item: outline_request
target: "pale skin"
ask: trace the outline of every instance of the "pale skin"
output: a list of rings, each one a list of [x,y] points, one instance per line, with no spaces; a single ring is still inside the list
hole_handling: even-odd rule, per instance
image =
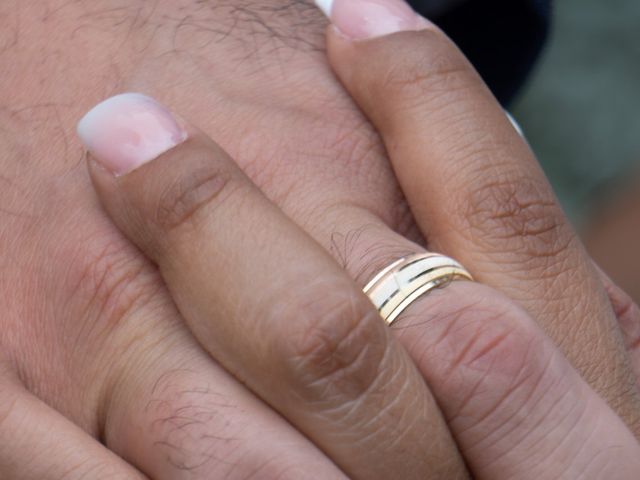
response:
[[[149,2],[2,2],[3,24],[0,63],[10,66],[1,78],[0,136],[3,140],[0,238],[3,384],[0,396],[0,471],[10,478],[247,478],[345,478],[384,478],[384,468],[405,469],[401,478],[465,477],[462,455],[477,474],[493,478],[472,460],[483,430],[475,440],[455,418],[455,403],[444,400],[474,382],[461,362],[459,387],[444,381],[444,373],[429,365],[430,352],[453,360],[463,347],[479,332],[476,321],[492,326],[481,341],[498,359],[530,341],[538,348],[529,356],[512,359],[531,366],[533,376],[550,361],[549,384],[559,374],[582,400],[612,422],[600,438],[618,439],[628,449],[636,447],[616,412],[637,435],[638,410],[635,377],[624,344],[637,344],[618,330],[615,312],[628,324],[637,321],[637,310],[623,294],[608,286],[617,301],[613,310],[601,281],[562,216],[525,144],[516,136],[484,88],[452,46],[435,33],[358,46],[360,58],[381,58],[376,65],[359,66],[351,47],[330,36],[329,57],[344,86],[334,78],[323,51],[325,19],[311,6],[300,2],[278,10],[279,1],[237,3]],[[215,344],[221,323],[205,323],[213,271],[220,270],[242,287],[242,264],[216,263],[232,254],[231,244],[265,276],[283,263],[285,257],[274,248],[269,265],[248,255],[274,243],[277,237],[308,261],[309,274],[329,278],[327,293],[339,290],[354,302],[353,316],[308,313],[308,322],[365,320],[353,348],[375,339],[389,355],[377,396],[372,399],[351,387],[327,400],[319,391],[306,391],[317,411],[278,397],[265,383],[290,386],[291,377],[266,377],[251,355],[263,348],[248,325],[228,338],[247,337],[242,343]],[[179,175],[169,156],[125,178],[117,196],[110,178],[93,175],[103,204],[128,238],[106,216],[94,192],[73,127],[78,118],[97,101],[122,90],[142,91],[158,98],[199,128],[177,154],[195,162],[188,149],[202,149],[213,160],[203,167],[229,170],[258,210],[274,220],[255,230],[242,230],[264,219],[212,216],[212,228],[230,233],[209,244],[204,229],[172,238],[154,226],[119,217],[113,208],[119,200],[143,212],[148,205],[134,201],[139,182]],[[456,257],[486,285],[456,284],[415,304],[391,335],[372,313],[356,288],[392,259],[424,247],[424,237],[429,247]],[[196,241],[213,250],[192,270],[170,269],[163,238],[172,243],[184,267]],[[356,420],[347,433],[318,426],[346,406],[353,409]],[[383,446],[376,433],[392,427],[403,429],[416,456],[402,443]],[[345,372],[346,386],[362,385],[366,365]],[[384,61],[385,51],[409,51],[405,66]],[[365,98],[383,88],[395,100],[369,106]],[[394,402],[390,417],[375,416],[399,392],[414,403]],[[390,165],[391,160],[424,236],[410,215]],[[226,308],[229,318],[260,319],[255,314]],[[471,413],[479,415],[488,405],[472,394]],[[482,175],[498,165],[507,173],[499,181]],[[492,348],[507,330],[523,334],[507,336],[505,351]],[[154,264],[159,265],[182,313],[178,312]],[[355,101],[384,137],[391,158],[386,157],[381,140]],[[402,425],[403,412],[409,412],[420,421]],[[446,331],[447,319],[469,327]],[[247,383],[244,388],[212,358]],[[241,243],[248,231],[260,245]],[[457,109],[437,108],[444,97]],[[323,302],[317,312],[331,312],[331,304]],[[295,296],[302,302],[318,289]],[[282,282],[299,285],[293,273]],[[185,299],[197,307],[186,315]],[[233,168],[236,162],[255,185]],[[211,136],[229,155],[211,145]],[[418,169],[417,158],[430,160]]]

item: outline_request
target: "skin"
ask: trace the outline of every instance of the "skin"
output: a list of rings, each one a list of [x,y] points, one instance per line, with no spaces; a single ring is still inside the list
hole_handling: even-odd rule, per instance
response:
[[[103,212],[92,189],[73,127],[90,105],[118,90],[143,90],[180,106],[228,147],[262,185],[271,185],[270,195],[323,235],[323,243],[342,256],[353,232],[384,227],[376,212],[382,199],[388,223],[408,222],[408,214],[375,134],[332,76],[322,51],[325,20],[310,4],[296,4],[286,11],[286,20],[266,1],[259,17],[237,7],[197,8],[186,1],[186,12],[196,16],[192,25],[175,2],[162,2],[154,12],[140,1],[141,12],[129,2],[114,3],[23,2],[3,5],[3,14],[11,28],[1,62],[12,67],[2,79],[3,184],[2,275],[2,350],[15,386],[2,401],[3,416],[22,418],[13,407],[22,387],[52,408],[36,419],[39,424],[51,424],[50,413],[58,412],[152,478],[207,478],[214,476],[277,478],[299,478],[313,472],[332,479],[344,476],[308,441],[214,363],[187,331],[154,266],[126,241]],[[435,442],[434,471],[463,473],[449,433],[443,443]],[[2,465],[13,465],[14,458],[30,458],[38,445],[25,441],[4,453]],[[8,476],[42,478],[40,473],[10,470]],[[356,222],[332,226],[333,218],[358,218]],[[87,453],[100,466],[105,458]],[[284,64],[292,66],[293,75],[282,72]],[[365,164],[372,173],[358,176]],[[193,97],[208,98],[206,103],[193,102]],[[380,196],[372,201],[369,191],[377,191]],[[288,175],[294,160],[296,177]],[[43,456],[45,462],[65,457]],[[13,428],[3,434],[12,438]]]
[[[327,478],[343,476],[320,451],[293,428],[283,430],[281,419],[212,361],[186,329],[154,266],[120,234],[103,212],[91,186],[73,128],[80,115],[98,101],[122,90],[141,90],[171,105],[215,138],[271,200],[329,251],[359,285],[392,259],[413,250],[421,240],[376,133],[332,75],[322,50],[324,19],[309,3],[295,3],[283,11],[267,0],[260,2],[202,4],[167,2],[3,2],[0,13],[6,26],[0,37],[0,63],[9,66],[0,80],[0,134],[3,144],[0,202],[3,226],[0,232],[2,326],[0,336],[5,371],[0,408],[4,435],[11,439],[26,414],[15,408],[26,397],[42,408],[41,423],[61,432],[61,438],[97,438],[152,478],[202,478],[206,475],[271,478],[299,478],[311,468],[325,469]],[[620,334],[614,332],[614,317],[606,316],[604,341],[580,356],[581,336],[560,342],[580,372],[634,426],[636,417],[635,390],[629,386],[630,370],[624,359]],[[87,454],[97,465],[75,461],[77,477],[101,470],[104,478],[114,478],[113,469],[124,479],[141,476],[102,448]],[[29,438],[34,430],[29,428],[23,440],[2,451],[3,464],[15,478],[48,478],[34,469],[27,472],[5,459],[30,458],[37,447]],[[566,323],[584,317],[584,311],[610,309],[605,295],[591,295],[578,311],[568,309]],[[434,464],[455,472],[458,459],[445,435]],[[255,438],[274,429],[284,433],[266,445]],[[533,311],[535,302],[523,295],[515,298]],[[64,458],[51,441],[51,458]],[[543,326],[553,334],[551,313]],[[285,455],[293,444],[300,456]]]
[[[157,264],[189,327],[207,351],[327,453],[351,478],[450,478],[454,471],[444,472],[432,455],[434,444],[443,443],[435,420],[440,412],[433,409],[399,346],[361,291],[323,250],[276,207],[240,171],[232,159],[201,132],[190,127],[187,140],[128,174],[120,175],[106,169],[99,156],[90,156],[89,170],[100,199],[118,227]],[[473,479],[591,478],[635,479],[640,471],[640,446],[624,423],[582,379],[530,316],[508,298],[480,283],[458,282],[419,300],[399,322],[400,338],[438,402]],[[405,47],[426,45],[430,34],[416,33],[401,37]],[[226,282],[214,281],[212,270],[223,276]],[[259,293],[251,297],[242,294],[251,289]],[[111,128],[105,121],[102,132]]]

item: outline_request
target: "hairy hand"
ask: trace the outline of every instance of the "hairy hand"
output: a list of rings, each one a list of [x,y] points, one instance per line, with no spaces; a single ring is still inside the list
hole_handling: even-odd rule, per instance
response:
[[[183,324],[153,265],[122,237],[102,211],[89,182],[80,145],[75,138],[74,125],[89,106],[114,93],[129,89],[152,94],[182,111],[234,155],[256,183],[327,247],[345,259],[359,233],[389,225],[407,227],[409,217],[377,137],[332,75],[323,52],[325,19],[310,2],[266,0],[182,1],[15,1],[1,3],[0,62],[4,73],[0,79],[0,269],[0,352],[8,367],[5,379],[16,388],[2,388],[0,407],[4,436],[11,436],[26,413],[16,407],[24,396],[33,394],[154,478],[195,478],[206,475],[270,478],[285,474],[299,479],[301,468],[338,475],[321,457],[291,426],[280,434],[279,417],[261,404],[207,357]],[[33,430],[23,427],[22,441],[0,452],[1,464],[42,448],[41,469],[16,465],[13,478],[44,478],[43,471],[53,472],[50,459],[61,459],[63,470],[76,461],[78,478],[107,461],[93,451],[94,463],[64,456],[70,445],[41,438],[37,443]],[[337,217],[351,222],[343,232],[333,227]],[[34,416],[30,424],[53,425],[48,417]],[[58,436],[73,438],[66,427],[57,427]],[[362,269],[358,252],[352,268]],[[114,473],[102,467],[102,476]]]
[[[293,429],[265,448],[258,436],[281,421],[228,377],[198,346],[184,326],[154,267],[120,235],[103,213],[89,182],[80,148],[72,131],[80,115],[99,100],[122,91],[142,91],[174,107],[218,142],[265,193],[341,262],[360,285],[388,262],[417,248],[410,240],[423,243],[396,182],[379,138],[328,68],[323,46],[325,21],[310,1],[248,0],[193,1],[67,0],[8,0],[0,4],[0,62],[4,73],[0,80],[0,185],[0,256],[1,356],[10,367],[6,376],[40,398],[155,478],[181,478],[215,471],[241,476],[264,471],[273,476],[321,460],[311,448],[283,463],[273,461],[274,454],[303,439]],[[438,248],[467,245],[450,233],[470,231],[478,241],[469,255],[486,267],[490,284],[501,288],[533,314],[591,385],[633,425],[638,417],[636,394],[616,336],[602,335],[614,329],[609,303],[601,288],[588,297],[554,288],[590,268],[583,253],[573,248],[573,234],[548,205],[545,187],[529,182],[520,190],[511,182],[482,185],[461,198],[453,196],[442,213],[460,212],[434,224],[429,241]],[[551,266],[553,276],[524,275],[519,285],[509,285],[499,271],[520,253],[529,255],[530,274]],[[11,414],[16,396],[0,395],[0,419]],[[463,148],[450,154],[484,157],[489,150]],[[447,63],[435,61],[445,80]],[[468,213],[482,222],[467,224]]]

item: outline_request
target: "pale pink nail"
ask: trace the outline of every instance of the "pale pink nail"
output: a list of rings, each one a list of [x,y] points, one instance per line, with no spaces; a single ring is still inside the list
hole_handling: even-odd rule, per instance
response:
[[[356,40],[382,36],[401,31],[416,30],[424,29],[431,25],[427,20],[417,14],[402,0],[315,0],[316,4],[330,19],[336,28],[348,37]]]
[[[97,105],[82,118],[77,127],[77,132],[81,140],[95,159],[116,175],[123,175],[156,158],[186,140],[188,135],[168,110],[150,97],[134,93],[127,93],[115,96]]]

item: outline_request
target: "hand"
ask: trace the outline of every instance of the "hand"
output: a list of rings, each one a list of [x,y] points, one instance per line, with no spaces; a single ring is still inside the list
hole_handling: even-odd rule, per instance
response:
[[[310,472],[325,479],[343,476],[312,444],[233,379],[202,350],[184,325],[155,268],[125,240],[102,212],[90,185],[72,127],[85,108],[109,93],[130,87],[152,92],[183,106],[243,158],[243,166],[277,198],[329,248],[334,239],[337,255],[344,255],[342,243],[356,229],[390,232],[379,216],[408,232],[409,217],[376,136],[330,73],[321,49],[324,20],[314,7],[297,3],[284,10],[274,1],[245,2],[246,8],[236,2],[218,3],[211,9],[201,3],[113,1],[75,2],[51,1],[3,2],[0,11],[4,26],[0,39],[2,61],[0,131],[3,143],[0,203],[2,209],[0,301],[3,311],[0,332],[3,371],[0,410],[2,421],[0,462],[2,475],[20,479],[61,477],[128,478],[141,475],[100,445],[100,441],[138,470],[155,479],[228,477],[297,478]],[[442,443],[434,442],[433,471],[454,478],[461,473],[460,459],[440,418]],[[365,164],[372,175],[355,176]],[[334,219],[354,220],[340,223],[341,232],[333,226]]]
[[[620,363],[630,365],[637,383],[640,378],[640,312],[637,306],[593,265],[567,223],[533,155],[511,127],[487,89],[466,61],[433,25],[392,1],[335,1],[328,12],[336,28],[328,31],[329,56],[336,73],[383,137],[397,175],[421,229],[434,248],[452,254],[475,272],[478,279],[522,302],[524,296],[539,294],[537,301],[525,303],[534,317],[569,355],[582,348],[581,359],[589,358],[584,352],[604,341],[627,346]],[[433,304],[400,322],[399,336],[410,352],[432,389],[474,474],[487,477],[546,478],[560,476],[604,478],[601,464],[616,478],[637,478],[638,466],[625,470],[631,463],[615,464],[606,449],[587,457],[574,475],[552,462],[564,453],[553,438],[561,427],[556,422],[567,422],[575,411],[586,410],[574,404],[562,415],[550,421],[562,400],[546,416],[551,430],[544,431],[545,419],[518,438],[519,425],[538,389],[550,400],[553,389],[542,386],[544,376],[553,369],[551,360],[536,374],[531,369],[538,340],[517,328],[512,320],[486,306],[489,293],[476,297],[441,299],[455,315],[439,315]],[[603,285],[613,309],[587,311],[579,324],[566,320],[585,303],[600,296]],[[500,434],[480,435],[470,442],[471,430],[483,430],[481,425],[493,422],[498,410],[511,407],[516,413],[505,422],[494,423]],[[596,325],[592,342],[579,343],[577,329]],[[435,362],[452,353],[453,368],[434,374]],[[473,407],[488,396],[487,415],[474,418]],[[522,394],[530,374],[539,381],[535,389]],[[570,440],[567,434],[562,443],[579,448],[590,440]],[[468,360],[469,376],[455,375]],[[564,459],[574,467],[581,462],[570,454]],[[401,30],[423,30],[377,38]],[[594,421],[608,424],[601,414],[594,414]],[[491,375],[502,376],[503,383],[490,381]],[[386,4],[385,21],[376,20]],[[568,299],[572,308],[569,312],[561,304]],[[561,391],[568,386],[563,382],[554,386]],[[577,432],[586,426],[577,424],[572,427]],[[537,464],[539,476],[529,469]],[[611,348],[610,352],[624,352],[623,348]],[[380,8],[365,11],[367,4]],[[632,383],[627,387],[630,392],[637,389]]]
[[[352,478],[443,478],[434,472],[434,446],[444,446],[439,413],[414,368],[367,298],[330,257],[257,189],[224,152],[201,133],[148,98],[132,94],[115,97],[93,109],[82,121],[78,131],[90,150],[89,169],[99,197],[115,222],[158,266],[187,324],[207,351],[314,442]],[[636,478],[640,470],[640,446],[624,423],[585,382],[527,313],[505,296],[481,284],[455,282],[436,294],[423,298],[403,320],[401,338],[436,397],[474,479],[594,478]],[[414,49],[433,39],[433,31],[429,30],[395,38]],[[332,40],[345,48],[372,48],[364,55],[375,54],[385,44],[357,45],[336,35]],[[452,470],[446,478],[463,472]],[[354,93],[363,84],[354,83]]]
[[[362,285],[382,264],[417,247],[389,231],[388,227],[419,240],[375,134],[334,81],[321,50],[323,20],[312,7],[299,2],[284,9],[275,1],[200,3],[100,1],[79,3],[50,0],[2,3],[0,13],[7,26],[0,35],[2,75],[0,131],[4,146],[0,195],[3,227],[0,233],[3,355],[22,385],[153,477],[176,478],[280,471],[291,466],[267,460],[290,447],[292,436],[264,444],[260,434],[272,430],[274,416],[256,422],[249,414],[256,402],[217,401],[233,398],[227,387],[234,384],[192,342],[153,269],[128,245],[104,217],[92,195],[71,128],[83,110],[98,100],[123,89],[143,90],[158,96],[194,119],[226,147],[263,190],[340,259]],[[578,349],[581,341],[597,336],[589,323],[575,338],[575,347],[565,342],[574,362],[613,404],[629,405],[635,395],[621,380],[629,377],[615,355],[609,359],[612,342],[606,337],[591,350]],[[602,296],[594,296],[572,310],[573,296],[552,301],[569,312],[557,338],[581,322],[586,312],[609,308]],[[519,292],[526,307],[538,302],[540,288]],[[67,466],[83,460],[53,453],[40,460],[64,459]],[[309,464],[310,456],[288,456],[291,465]],[[13,394],[2,397],[3,411],[15,403]],[[523,285],[538,285],[535,277]],[[30,442],[11,442],[17,448]]]
[[[400,335],[436,396],[469,466],[478,478],[547,478],[553,476],[599,478],[607,474],[622,478],[635,478],[640,467],[634,458],[639,445],[617,417],[581,379],[531,319],[510,300],[479,285],[452,284],[448,289],[423,299],[405,319]],[[231,370],[237,372],[286,415],[291,412],[261,386],[273,358],[265,352],[245,362],[247,350],[253,352],[256,339],[250,336],[234,341],[245,328],[235,317],[219,326],[217,308],[232,312],[239,299],[223,297],[210,279],[210,271],[230,272],[230,284],[241,290],[244,282],[268,283],[272,271],[293,264],[298,275],[307,273],[299,261],[287,260],[297,249],[289,244],[284,233],[272,233],[272,239],[262,237],[260,227],[268,217],[255,202],[242,200],[250,196],[242,186],[246,181],[228,172],[234,167],[220,152],[211,152],[212,159],[189,162],[189,148],[181,146],[116,182],[110,173],[93,168],[94,177],[103,202],[121,228],[158,263],[185,316],[205,346]],[[476,111],[489,116],[488,131],[502,133],[516,146],[523,145],[495,103],[475,104],[487,95],[473,73],[447,41],[428,24],[414,21],[415,27],[428,27],[424,32],[359,43],[330,32],[330,51],[337,71],[368,113],[375,107],[383,110],[371,118],[383,119],[380,129],[391,147],[392,162],[415,160],[410,178],[427,177],[424,148],[415,134],[397,140],[406,130],[393,124],[403,120],[408,127],[430,113],[421,107],[404,109],[404,88],[385,84],[391,102],[379,101],[373,106],[362,99],[376,98],[371,65],[402,76],[407,65],[393,63],[400,43],[408,52],[440,47],[444,58],[459,59],[461,79],[470,82],[458,102],[466,117]],[[272,327],[278,340],[287,334],[277,334],[281,322],[285,329],[292,323],[286,315],[273,321],[270,308],[250,309],[249,324],[266,325],[266,337]],[[356,311],[320,324],[323,332],[341,332],[352,317],[361,318],[367,315]],[[319,272],[321,299],[333,299],[338,281],[326,282]],[[243,261],[254,244],[271,246],[269,253],[283,261],[251,255]],[[316,332],[319,321],[300,308],[304,331]],[[354,334],[348,337],[353,356],[371,341],[371,335],[359,342]],[[225,179],[209,188],[200,188],[199,177]],[[308,292],[299,287],[290,294],[293,305]],[[512,168],[527,168],[526,157],[515,156]],[[102,159],[118,159],[118,154],[97,150]],[[395,162],[401,182],[408,164]],[[255,229],[242,233],[242,217]],[[296,345],[296,336],[275,344]],[[415,183],[412,192],[421,195],[425,187]],[[615,451],[621,444],[630,449],[615,457]],[[419,79],[427,78],[425,72],[410,70]],[[410,66],[420,69],[430,65],[418,61]],[[108,131],[109,121],[93,131]],[[426,202],[419,195],[414,211]],[[233,232],[221,240],[215,232]],[[277,282],[267,291],[278,291],[282,283]],[[303,281],[284,283],[287,290]],[[171,218],[170,229],[161,218]],[[265,294],[276,304],[277,295]],[[375,360],[368,371],[377,371]],[[272,228],[278,221],[266,221]],[[247,268],[244,275],[235,268]]]

